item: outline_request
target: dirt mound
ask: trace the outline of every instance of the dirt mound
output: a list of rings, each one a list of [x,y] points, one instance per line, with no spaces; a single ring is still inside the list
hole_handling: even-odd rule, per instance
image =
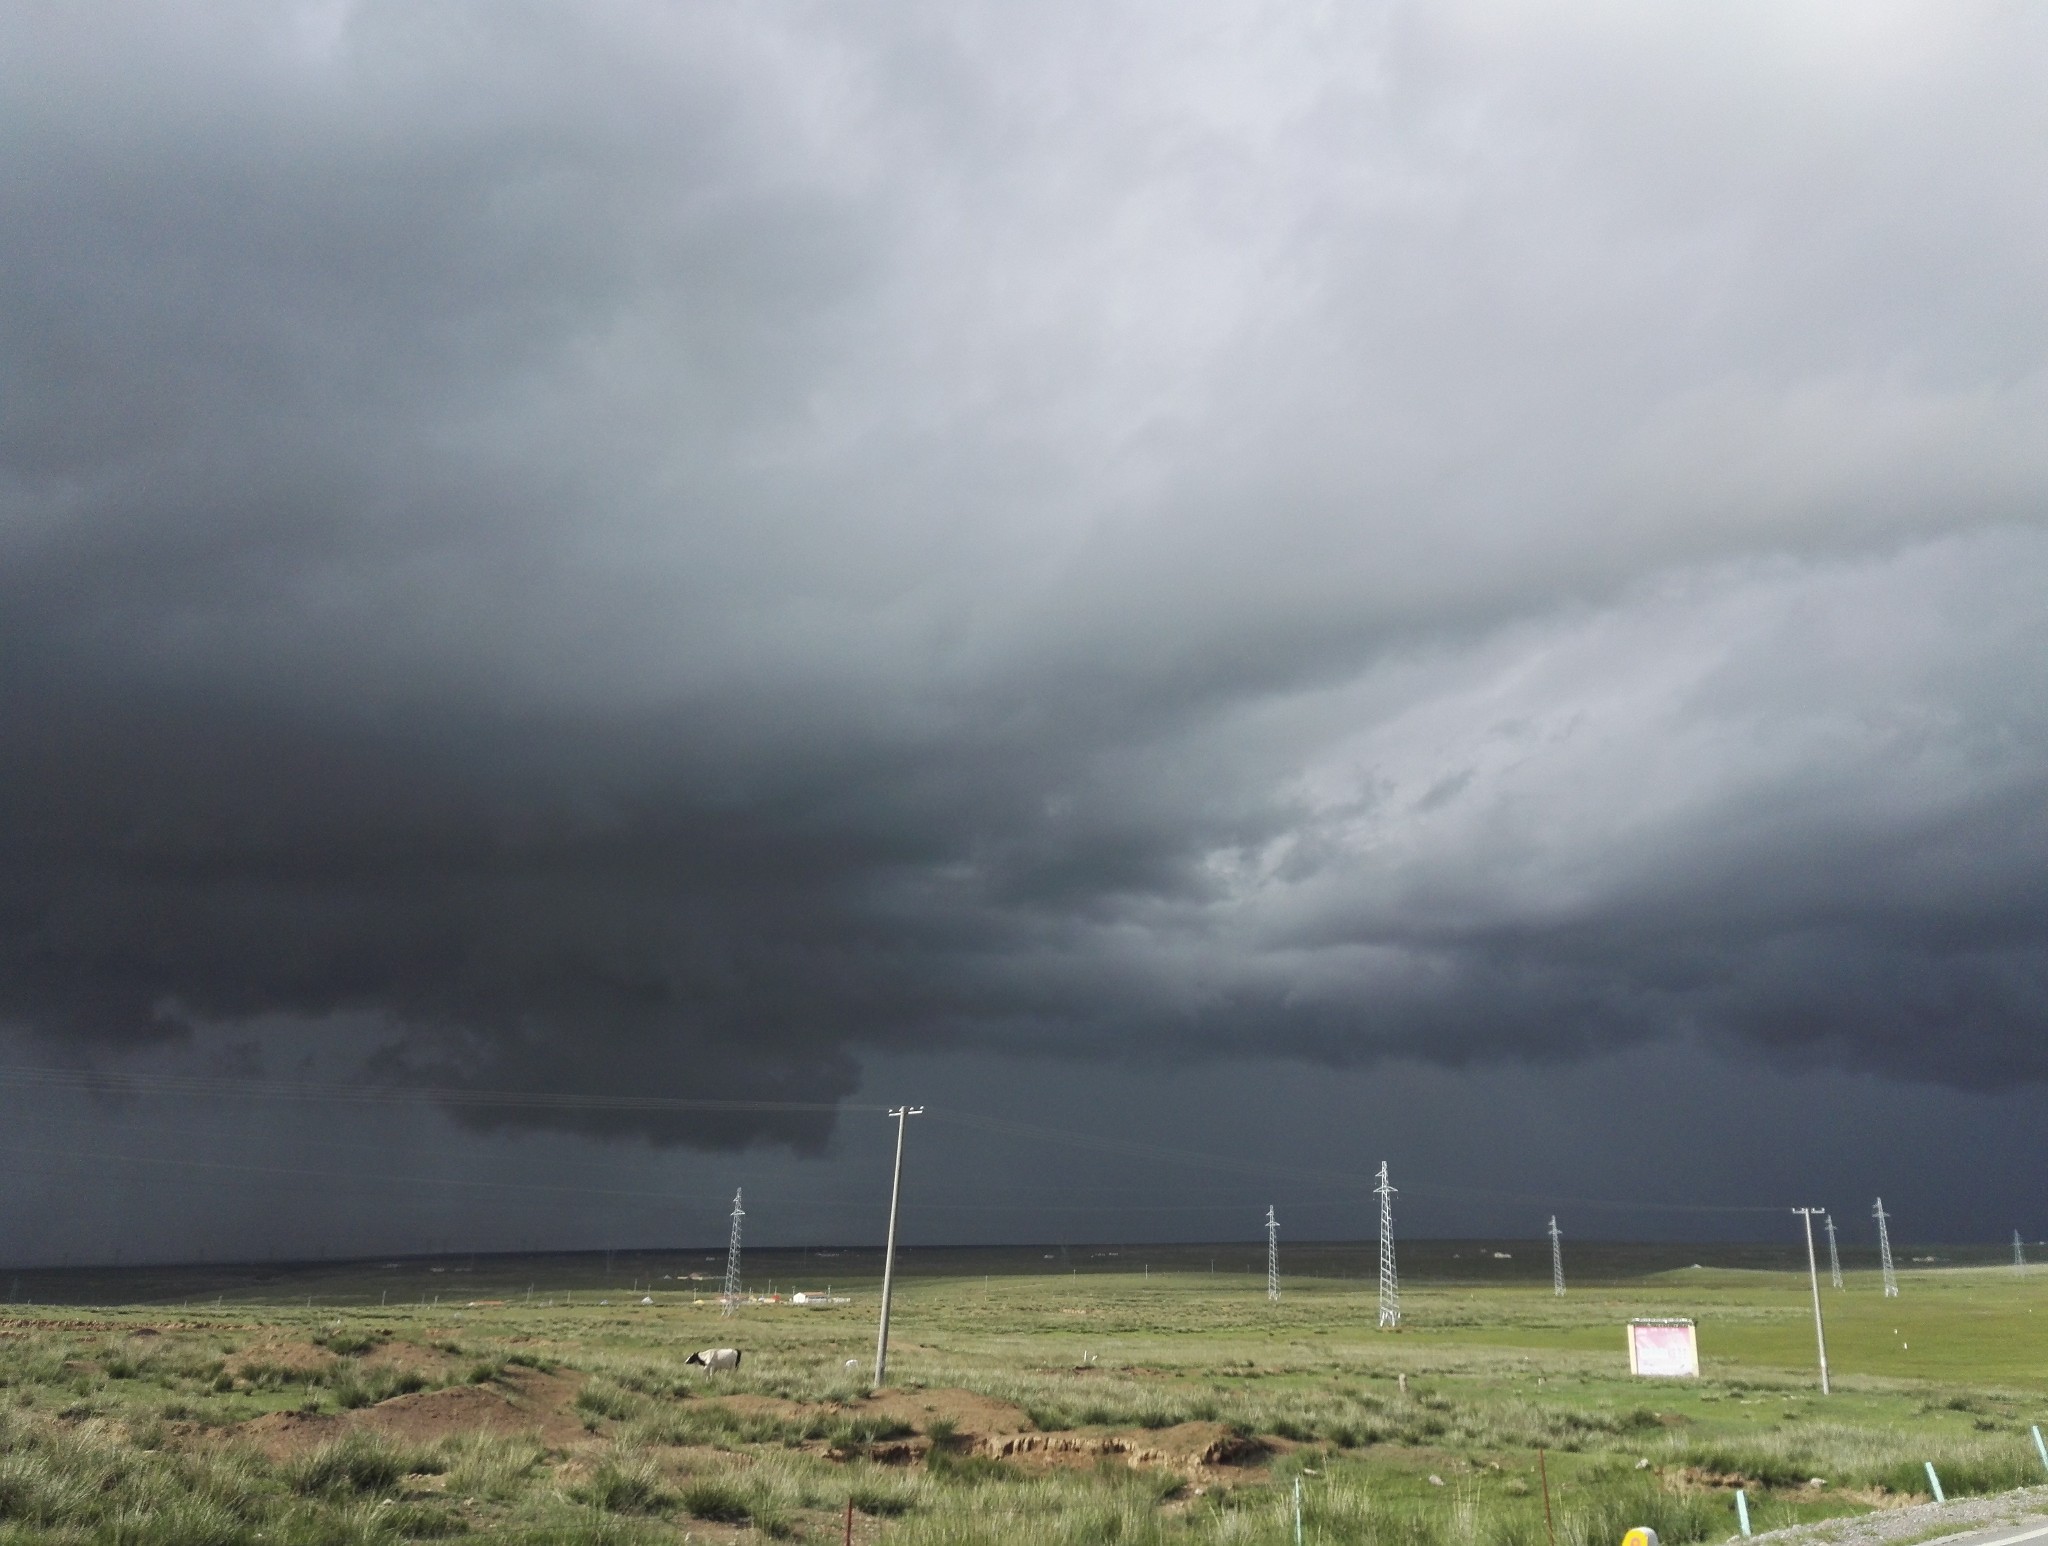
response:
[[[1266,1445],[1215,1422],[1191,1422],[1164,1429],[1117,1432],[1072,1431],[1047,1433],[1031,1432],[990,1435],[975,1446],[975,1452],[992,1458],[1034,1460],[1049,1464],[1093,1464],[1106,1458],[1123,1460],[1129,1466],[1163,1469],[1196,1479],[1213,1476],[1216,1471],[1260,1463],[1270,1452]]]
[[[929,1454],[933,1447],[929,1440],[919,1437],[888,1441],[868,1445],[828,1450],[828,1457],[837,1460],[861,1459],[883,1465],[911,1465],[921,1463]]]
[[[1161,1429],[1040,1432],[1022,1407],[963,1389],[889,1390],[858,1404],[856,1410],[892,1418],[928,1435],[934,1422],[952,1425],[951,1447],[960,1452],[1046,1465],[1093,1465],[1108,1457],[1134,1466],[1162,1469],[1197,1480],[1214,1479],[1234,1468],[1261,1463],[1272,1452],[1269,1446],[1216,1422],[1193,1422]],[[902,1443],[872,1446],[866,1452],[870,1458],[883,1461],[918,1459],[928,1446],[922,1438]]]
[[[905,1390],[891,1388],[858,1403],[853,1410],[889,1418],[925,1432],[934,1421],[948,1422],[962,1438],[998,1434],[1015,1434],[1035,1426],[1020,1406],[969,1391],[952,1388]]]
[[[574,1409],[576,1381],[532,1371],[521,1371],[489,1385],[463,1385],[397,1396],[369,1407],[338,1413],[293,1411],[272,1413],[241,1424],[229,1433],[275,1459],[300,1454],[358,1429],[407,1444],[426,1444],[467,1433],[532,1434],[544,1444],[561,1449],[588,1437]]]
[[[348,1417],[342,1414],[290,1411],[270,1413],[243,1423],[228,1431],[233,1438],[254,1448],[273,1461],[299,1454],[341,1437],[349,1426]]]
[[[317,1343],[303,1340],[269,1337],[249,1342],[227,1360],[230,1371],[240,1376],[246,1368],[284,1369],[302,1373],[335,1373],[348,1366],[367,1370],[385,1368],[419,1373],[429,1378],[446,1380],[468,1370],[473,1360],[452,1355],[439,1348],[399,1339],[379,1340],[362,1351],[339,1354]]]
[[[586,1434],[573,1409],[575,1383],[552,1375],[525,1372],[490,1385],[465,1385],[395,1397],[355,1413],[361,1427],[409,1443],[424,1443],[469,1432],[532,1433],[544,1443],[559,1447],[580,1441]]]

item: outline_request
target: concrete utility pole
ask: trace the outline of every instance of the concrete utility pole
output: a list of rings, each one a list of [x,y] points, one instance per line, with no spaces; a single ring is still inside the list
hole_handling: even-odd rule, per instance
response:
[[[1266,1227],[1268,1239],[1267,1266],[1267,1297],[1270,1302],[1277,1302],[1280,1296],[1278,1266],[1277,1232],[1279,1228],[1274,1208],[1269,1205]]]
[[[924,1108],[906,1106],[889,1112],[899,1123],[893,1173],[875,1365],[874,1388],[879,1391],[885,1381],[893,1281],[893,1271],[905,1132],[908,1116],[923,1114]]]
[[[1840,1268],[1837,1244],[1837,1232],[1830,1213],[1824,1216],[1824,1227],[1828,1240],[1831,1268],[1831,1286],[1838,1291],[1844,1287]]]
[[[1813,1235],[1812,1218],[1815,1214],[1826,1214],[1826,1209],[1800,1207],[1790,1210],[1802,1217],[1809,1260],[1810,1282],[1818,1352],[1821,1392],[1830,1395],[1830,1388],[1821,1301],[1818,1288],[1817,1260]]]
[[[1899,1293],[1888,1231],[1888,1215],[1883,1208],[1881,1196],[1876,1201],[1873,1212],[1878,1228],[1883,1288],[1883,1297],[1889,1298],[1898,1297]]]
[[[1561,1250],[1561,1234],[1554,1214],[1550,1219],[1547,1232],[1550,1239],[1553,1269],[1553,1291],[1555,1296],[1562,1297],[1566,1291]]]
[[[1374,1191],[1380,1200],[1379,1223],[1379,1288],[1378,1329],[1397,1329],[1400,1317],[1398,1280],[1392,1224],[1391,1199],[1397,1190],[1390,1182],[1387,1162],[1383,1161],[1378,1173],[1378,1183]]]

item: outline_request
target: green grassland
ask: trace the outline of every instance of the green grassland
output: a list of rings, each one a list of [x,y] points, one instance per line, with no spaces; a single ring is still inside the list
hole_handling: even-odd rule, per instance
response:
[[[749,1288],[834,1289],[852,1302],[820,1311],[764,1303],[721,1318],[703,1254],[424,1261],[255,1269],[22,1274],[0,1324],[0,1540],[254,1545],[478,1538],[555,1542],[841,1540],[849,1500],[860,1542],[1278,1543],[1292,1540],[1297,1481],[1307,1541],[1515,1546],[1616,1541],[1631,1524],[1652,1524],[1668,1543],[1732,1536],[1734,1487],[1746,1488],[1758,1529],[1917,1499],[1932,1459],[1951,1497],[2041,1482],[2028,1425],[2048,1418],[2048,1278],[1955,1261],[1902,1272],[1902,1297],[1887,1301],[1867,1269],[1824,1293],[1835,1394],[1818,1394],[1807,1278],[1782,1253],[1582,1247],[1569,1294],[1552,1296],[1542,1246],[1438,1242],[1408,1253],[1400,1329],[1376,1330],[1370,1247],[1302,1250],[1277,1305],[1244,1246],[910,1253],[897,1292],[889,1394],[868,1395],[878,1263],[863,1253],[754,1253]],[[1634,1315],[1696,1318],[1704,1376],[1695,1382],[1630,1379],[1621,1326]],[[710,1377],[681,1363],[688,1350],[724,1343],[746,1350],[742,1370]]]

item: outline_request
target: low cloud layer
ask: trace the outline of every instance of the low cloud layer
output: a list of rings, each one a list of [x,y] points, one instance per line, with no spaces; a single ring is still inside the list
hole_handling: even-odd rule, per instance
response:
[[[204,1025],[369,1015],[389,1027],[383,1068],[494,1087],[831,1101],[854,1088],[863,1051],[979,1047],[1077,1057],[1549,1058],[1676,1035],[1975,1087],[2048,1076],[2048,442],[2044,437],[2042,18],[1911,9],[1518,16],[1490,8],[863,11],[606,3],[554,18],[504,5],[29,6],[3,22],[0,368],[0,1015],[75,1056],[103,1057]],[[661,1140],[823,1142],[824,1116],[772,1113],[638,1128]]]

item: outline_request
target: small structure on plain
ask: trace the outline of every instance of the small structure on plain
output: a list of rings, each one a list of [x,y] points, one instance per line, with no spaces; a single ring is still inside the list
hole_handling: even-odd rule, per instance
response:
[[[1627,1331],[1631,1375],[1644,1377],[1699,1377],[1699,1367],[1695,1322],[1689,1319],[1641,1319],[1629,1321]]]

